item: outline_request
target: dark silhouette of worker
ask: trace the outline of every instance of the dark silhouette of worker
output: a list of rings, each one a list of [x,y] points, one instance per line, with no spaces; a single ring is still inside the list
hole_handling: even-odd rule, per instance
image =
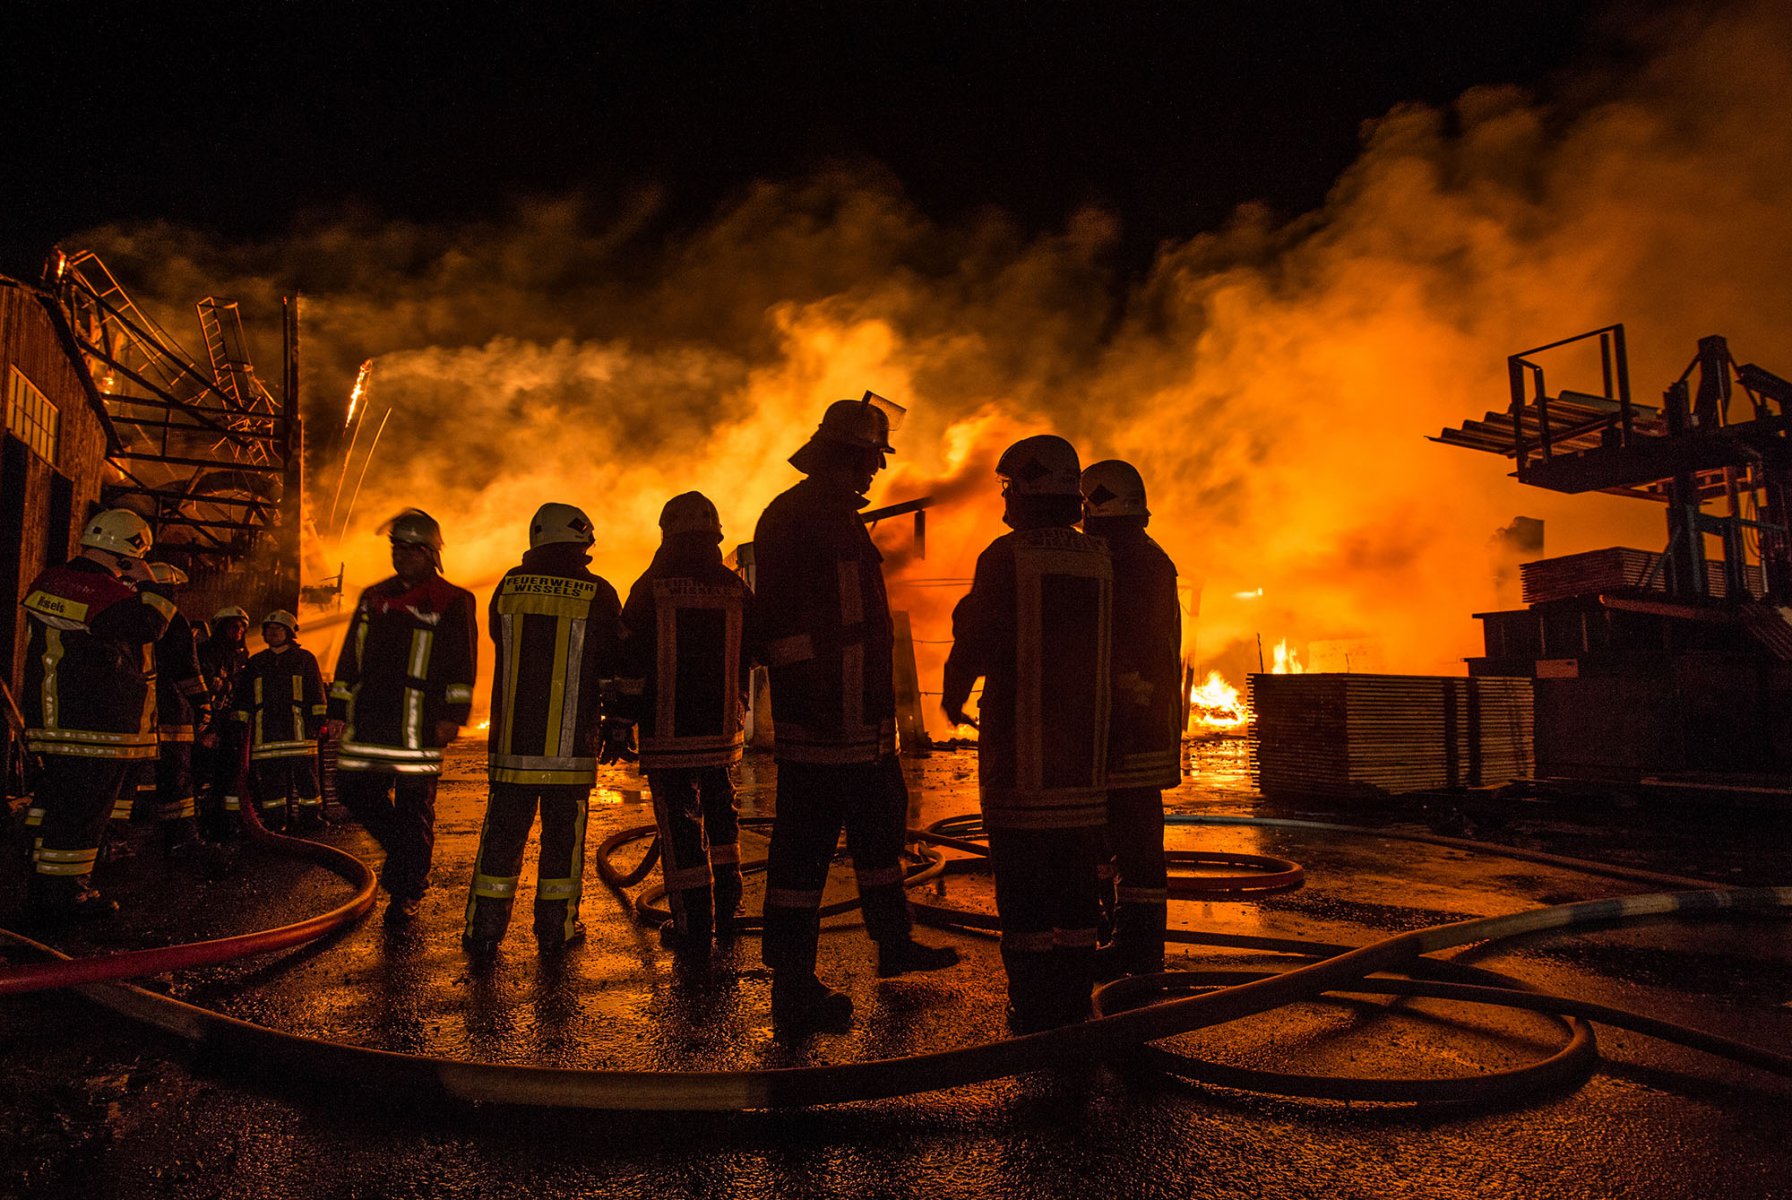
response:
[[[622,674],[618,682],[617,709],[623,720],[639,725],[639,767],[648,779],[660,840],[660,861],[672,918],[661,930],[662,944],[693,964],[708,955],[714,936],[733,937],[742,896],[738,815],[731,769],[742,759],[744,702],[758,645],[754,598],[743,579],[725,565],[720,548],[723,532],[716,505],[698,491],[672,496],[660,515],[661,544],[647,570],[635,581],[623,610]]]
[[[1176,566],[1145,529],[1149,521],[1145,484],[1135,467],[1118,459],[1091,465],[1082,475],[1084,531],[1107,545],[1113,564],[1112,703],[1109,739],[1107,832],[1116,898],[1112,943],[1098,951],[1097,978],[1160,971],[1163,965],[1167,902],[1162,791],[1180,784],[1181,713],[1181,619]]]
[[[572,505],[553,501],[540,507],[530,522],[529,548],[495,587],[488,610],[488,631],[495,649],[488,756],[489,799],[471,883],[462,945],[476,961],[491,959],[508,928],[528,837],[538,808],[542,819],[532,926],[540,953],[551,957],[583,941],[587,933],[580,917],[587,808],[596,773],[602,717],[602,682],[616,672],[620,602],[612,585],[588,569],[596,531],[586,512]]]
[[[946,716],[956,724],[973,723],[965,710],[977,678],[985,680],[979,707],[978,773],[982,815],[994,872],[1003,961],[1007,971],[1011,1028],[1023,1034],[1078,1021],[1089,1015],[1099,917],[1096,871],[1106,813],[1112,566],[1103,543],[1074,529],[1082,511],[1077,451],[1061,437],[1042,435],[1016,442],[997,464],[1010,533],[996,539],[978,558],[971,590],[953,610],[954,643],[945,667],[942,702]]]
[[[820,908],[829,865],[844,824],[868,934],[877,943],[879,976],[946,967],[957,961],[956,950],[914,943],[901,866],[909,797],[896,754],[892,626],[878,552],[858,515],[873,478],[886,462],[893,407],[870,394],[830,405],[815,433],[789,460],[806,478],[771,501],[758,523],[754,543],[759,611],[764,615],[765,656],[770,670],[778,786],[764,910],[763,959],[773,973],[773,1027],[784,1035],[847,1028],[853,1016],[851,998],[819,981],[815,973]]]
[[[443,536],[437,522],[422,510],[408,509],[387,524],[394,575],[362,592],[345,636],[328,695],[328,733],[341,738],[338,757],[338,799],[387,852],[380,879],[390,898],[384,917],[387,926],[403,929],[416,920],[428,882],[433,850],[435,802],[443,752],[469,717],[477,656],[475,603],[472,594],[441,577]]]

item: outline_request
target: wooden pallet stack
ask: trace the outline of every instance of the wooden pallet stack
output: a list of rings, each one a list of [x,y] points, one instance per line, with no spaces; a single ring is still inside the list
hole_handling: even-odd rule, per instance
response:
[[[1640,591],[1666,593],[1667,587],[1666,569],[1657,564],[1660,554],[1628,547],[1613,547],[1576,554],[1539,560],[1520,565],[1523,599],[1527,605],[1578,597]],[[1717,599],[1727,592],[1723,561],[1706,560],[1707,593]],[[1764,583],[1760,568],[1752,563],[1744,566],[1744,578],[1753,596],[1763,594]]]
[[[1261,675],[1248,677],[1253,718],[1253,777],[1264,795],[1347,799],[1469,786],[1492,786],[1533,773],[1532,681],[1527,678],[1323,674]]]

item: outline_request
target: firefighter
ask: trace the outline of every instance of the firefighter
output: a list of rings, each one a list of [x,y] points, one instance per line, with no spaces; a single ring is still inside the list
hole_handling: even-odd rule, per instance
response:
[[[625,632],[618,705],[622,722],[639,724],[639,768],[646,773],[659,831],[660,861],[672,918],[661,930],[663,946],[696,957],[707,953],[714,934],[732,938],[743,889],[738,842],[738,814],[731,770],[744,754],[743,697],[749,686],[756,626],[751,589],[721,559],[722,528],[716,506],[700,492],[686,492],[668,500],[658,520],[663,540],[647,571],[633,584],[622,617]]]
[[[1135,467],[1121,460],[1104,460],[1082,472],[1083,530],[1107,546],[1114,573],[1106,845],[1111,853],[1116,899],[1112,943],[1098,951],[1097,978],[1149,973],[1163,969],[1167,897],[1162,790],[1181,783],[1181,617],[1175,563],[1145,531],[1150,518],[1144,482]]]
[[[249,614],[239,606],[226,606],[214,613],[209,634],[198,645],[197,658],[208,693],[213,698],[208,720],[199,726],[193,756],[193,772],[198,792],[201,823],[209,839],[223,842],[236,834],[240,820],[240,801],[246,762],[241,725],[228,719],[236,679],[247,665],[246,632],[249,625]]]
[[[901,862],[909,800],[895,746],[892,626],[878,552],[858,515],[871,482],[890,454],[890,410],[870,394],[829,405],[816,432],[788,461],[807,477],[772,500],[755,532],[756,583],[772,691],[778,782],[764,911],[763,959],[773,973],[773,1027],[791,1033],[848,1028],[852,1017],[851,998],[824,985],[815,975],[820,907],[828,869],[844,824],[867,932],[878,945],[878,976],[943,968],[957,961],[956,950],[913,942]]]
[[[478,960],[493,955],[509,924],[525,846],[539,804],[541,827],[533,926],[539,952],[550,956],[583,941],[586,932],[579,918],[587,806],[595,776],[602,723],[601,683],[615,674],[620,602],[613,586],[587,569],[595,529],[584,512],[570,504],[548,503],[538,510],[530,523],[530,548],[493,590],[487,627],[495,649],[488,766],[490,794],[467,905],[463,947]]]
[[[323,682],[315,656],[298,644],[299,623],[292,613],[279,609],[265,616],[261,629],[266,648],[250,658],[234,689],[231,714],[248,749],[250,786],[263,826],[274,831],[315,832],[324,826],[318,766],[318,739],[326,714]]]
[[[1014,443],[998,461],[1009,533],[997,539],[978,558],[971,590],[953,610],[954,642],[945,667],[942,705],[954,724],[974,724],[964,711],[977,678],[983,678],[978,753],[980,801],[994,875],[1013,1029],[1028,1033],[1081,1020],[1087,1015],[1093,978],[1098,916],[1096,868],[1105,821],[1112,565],[1102,543],[1073,529],[1081,514],[1078,455],[1068,441],[1045,434]]]
[[[152,579],[146,557],[153,540],[149,525],[133,511],[112,508],[95,514],[83,527],[80,555],[65,565],[48,568],[33,581],[23,602],[30,624],[23,693],[27,748],[42,756],[43,767],[29,820],[39,825],[28,901],[35,915],[46,920],[109,915],[117,906],[92,887],[91,877],[111,811],[132,763],[153,761],[157,751],[154,733],[142,725],[149,685],[144,665],[146,651],[161,637],[176,609],[169,599],[138,587]]]
[[[198,663],[193,624],[177,609],[153,651],[158,749],[155,771],[157,817],[165,852],[175,855],[198,845],[192,754],[198,727],[210,718],[211,698]],[[185,572],[167,563],[150,563],[153,581],[142,586],[173,602],[172,591],[188,582]]]
[[[407,509],[386,525],[395,575],[362,592],[345,636],[328,695],[328,733],[339,737],[337,798],[387,852],[380,879],[390,898],[384,917],[388,926],[402,928],[414,921],[428,885],[434,834],[434,805],[444,749],[469,717],[477,653],[473,595],[441,576],[443,538],[436,520],[419,509]]]

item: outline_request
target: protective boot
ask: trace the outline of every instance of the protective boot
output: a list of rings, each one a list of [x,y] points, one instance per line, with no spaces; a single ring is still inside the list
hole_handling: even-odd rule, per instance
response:
[[[1127,974],[1146,974],[1163,970],[1167,909],[1164,903],[1129,903],[1124,901],[1118,906],[1112,947],[1115,961],[1121,972]],[[1118,977],[1104,974],[1103,978]]]
[[[587,941],[587,930],[583,922],[574,920],[570,931],[559,925],[547,933],[537,929],[538,953],[544,957],[555,957]]]
[[[670,896],[673,919],[663,924],[660,929],[661,947],[683,954],[707,955],[711,947],[713,926],[710,887],[684,889]]]
[[[1053,980],[1053,955],[1049,952],[1014,950],[1004,946],[1002,954],[1007,975],[1009,1003],[1007,1018],[1010,1031],[1022,1035],[1054,1028],[1061,1024],[1064,1007]]]
[[[849,996],[829,988],[812,974],[797,976],[781,973],[774,975],[772,991],[772,1013],[775,1037],[794,1038],[817,1032],[845,1032],[852,1027],[853,1005]]]
[[[713,867],[713,900],[715,935],[718,941],[731,941],[738,933],[738,923],[744,887],[743,877],[738,864],[720,864]]]
[[[28,913],[35,922],[50,925],[107,918],[117,914],[118,905],[95,889],[87,876],[69,877],[47,876],[34,873],[28,880]]]
[[[1094,979],[1095,948],[1089,947],[1056,947],[1049,956],[1051,988],[1050,1008],[1055,1026],[1081,1023],[1091,1016],[1091,997]]]
[[[889,978],[912,972],[922,972],[942,969],[955,965],[959,960],[958,950],[949,946],[930,946],[905,937],[878,942],[878,978]]]

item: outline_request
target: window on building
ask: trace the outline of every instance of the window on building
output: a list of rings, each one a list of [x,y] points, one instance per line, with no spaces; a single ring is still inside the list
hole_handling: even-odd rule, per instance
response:
[[[46,461],[54,464],[57,457],[60,414],[54,403],[15,366],[10,369],[7,380],[6,417],[8,428],[33,451]]]

